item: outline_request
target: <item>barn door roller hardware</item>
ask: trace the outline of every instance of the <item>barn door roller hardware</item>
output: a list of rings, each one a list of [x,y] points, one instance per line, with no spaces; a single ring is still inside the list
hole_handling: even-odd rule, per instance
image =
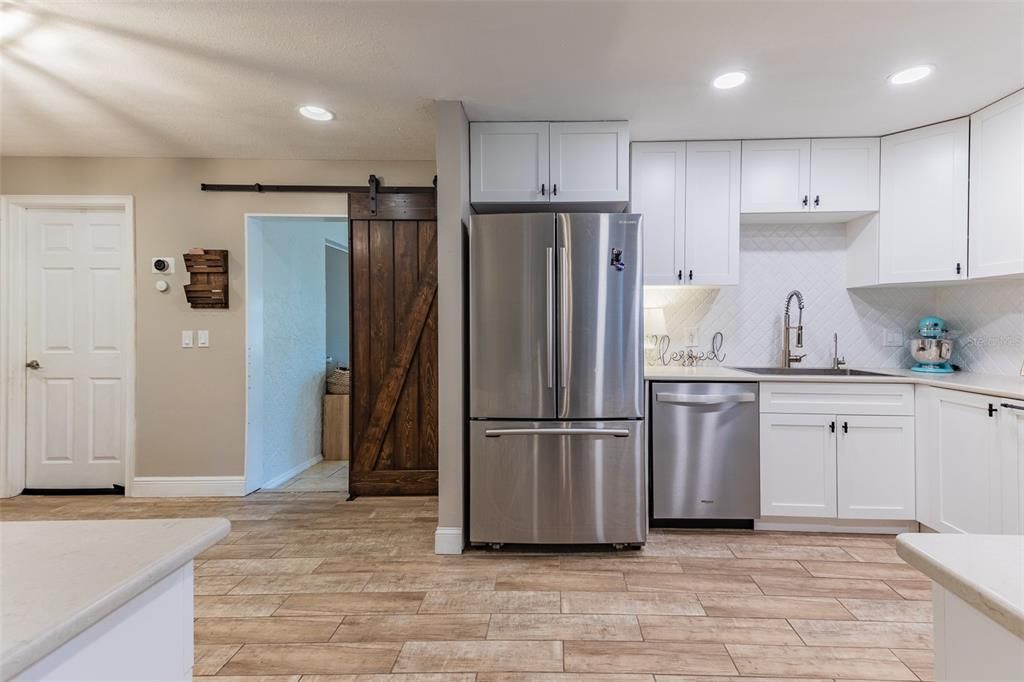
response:
[[[206,192],[245,192],[268,193],[363,193],[380,194],[407,193],[415,194],[435,192],[437,179],[435,175],[432,186],[400,186],[390,187],[381,185],[379,177],[371,175],[367,185],[289,185],[256,183],[252,184],[231,184],[201,183],[200,190]]]
[[[379,181],[376,175],[370,174],[368,180],[368,205],[370,216],[377,216],[377,194],[379,190]]]

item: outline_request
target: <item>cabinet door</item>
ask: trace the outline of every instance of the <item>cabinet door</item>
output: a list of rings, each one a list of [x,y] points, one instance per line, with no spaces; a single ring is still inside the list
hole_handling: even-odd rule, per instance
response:
[[[644,283],[650,285],[679,284],[684,261],[684,224],[686,153],[686,142],[664,142],[660,143],[636,143],[632,144],[631,201],[631,212],[643,214]]]
[[[793,516],[835,518],[837,509],[836,494],[836,462],[835,417],[826,415],[781,414],[761,414],[760,422],[761,512],[763,516]]]
[[[925,282],[965,279],[967,275],[968,165],[968,118],[963,118],[881,138],[881,180],[879,225],[880,283]]]
[[[572,123],[550,123],[550,160],[551,200],[561,202],[624,202],[629,200],[629,182],[628,167],[629,145],[628,122],[570,122]]]
[[[999,406],[999,433],[1000,473],[999,477],[1001,488],[1000,502],[1001,532],[1012,534],[1024,534],[1024,470],[1024,401],[1014,401],[1002,399]]]
[[[551,187],[549,180],[549,124],[545,122],[479,122],[470,124],[471,186],[471,201],[485,203],[545,203],[549,201]]]
[[[971,116],[970,133],[970,278],[1024,274],[1024,90],[1004,99]]]
[[[912,520],[916,518],[915,481],[914,418],[907,416],[875,416],[841,415],[837,417],[837,490],[839,518]]]
[[[811,141],[811,151],[810,202],[812,211],[877,211],[879,203],[879,170],[880,138],[838,138],[834,139],[815,139]]]
[[[739,141],[686,142],[685,262],[683,268],[684,281],[695,284],[710,285],[731,285],[739,283],[740,193],[740,163],[741,145]]]
[[[998,459],[996,452],[997,420],[989,414],[988,405],[999,400],[985,396],[922,386],[919,390],[917,455],[918,477],[918,521],[937,531],[963,533],[997,533],[1000,529],[998,506],[999,482]]]
[[[806,139],[790,140],[748,140],[742,142],[742,192],[741,211],[747,213],[800,212],[809,210],[810,160],[810,140]]]

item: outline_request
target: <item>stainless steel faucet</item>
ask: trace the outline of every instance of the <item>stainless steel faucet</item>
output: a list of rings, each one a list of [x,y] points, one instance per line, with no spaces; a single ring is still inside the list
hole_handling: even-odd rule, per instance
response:
[[[846,364],[845,355],[841,358],[838,353],[838,334],[836,331],[833,336],[834,347],[833,352],[832,368],[836,370],[840,369],[841,366]]]
[[[797,290],[793,290],[787,296],[785,309],[783,331],[783,367],[787,368],[791,367],[793,363],[799,363],[807,354],[795,355],[791,353],[790,342],[790,331],[796,329],[796,348],[803,348],[803,336],[802,313],[805,306],[803,296],[801,292]],[[790,313],[791,302],[795,296],[798,303],[798,319],[796,327],[791,326]]]

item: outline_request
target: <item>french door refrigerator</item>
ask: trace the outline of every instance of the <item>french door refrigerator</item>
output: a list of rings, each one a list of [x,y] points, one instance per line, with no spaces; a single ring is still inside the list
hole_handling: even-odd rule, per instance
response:
[[[584,543],[639,544],[645,542],[647,530],[646,487],[643,440],[642,272],[641,217],[635,214],[533,213],[473,216],[469,232],[469,526],[471,543]]]

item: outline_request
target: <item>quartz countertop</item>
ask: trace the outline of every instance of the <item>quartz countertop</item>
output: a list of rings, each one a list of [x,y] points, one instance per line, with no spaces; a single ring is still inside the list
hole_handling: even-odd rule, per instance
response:
[[[227,535],[231,523],[219,517],[189,519],[135,520],[0,522],[0,678],[7,679],[30,667],[185,564]]]
[[[899,556],[944,588],[1020,638],[1024,638],[1024,535],[971,535],[923,533],[907,533],[897,536],[897,551]]]
[[[957,372],[945,375],[933,375],[914,372],[908,369],[890,368],[877,369],[869,368],[855,368],[879,373],[885,376],[775,375],[761,375],[727,367],[713,366],[692,367],[672,366],[645,366],[645,379],[649,381],[749,381],[753,382],[878,383],[910,383],[971,392],[1017,400],[1024,400],[1024,376],[991,375],[968,372]]]

